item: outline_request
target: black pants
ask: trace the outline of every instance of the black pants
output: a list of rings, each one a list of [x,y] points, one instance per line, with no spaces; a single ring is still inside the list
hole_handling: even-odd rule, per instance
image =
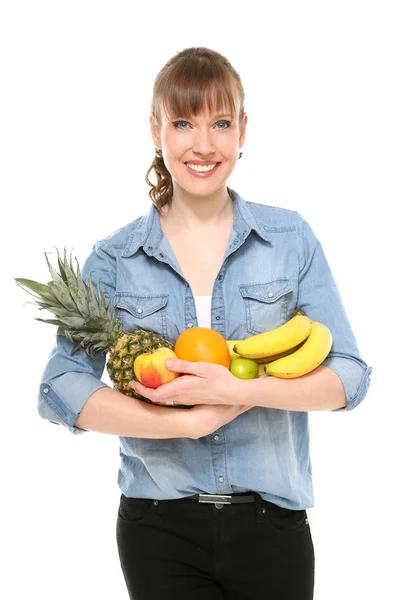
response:
[[[285,509],[265,501],[256,493],[256,502],[225,505],[221,508],[187,499],[171,500],[158,500],[127,498],[122,493],[117,518],[117,544],[122,569],[131,600],[312,600],[314,585],[314,548],[306,512]]]

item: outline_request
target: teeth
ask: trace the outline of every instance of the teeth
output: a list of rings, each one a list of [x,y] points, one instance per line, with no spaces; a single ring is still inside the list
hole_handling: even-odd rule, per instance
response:
[[[203,165],[196,165],[189,163],[187,163],[187,166],[193,170],[197,171],[198,172],[205,172],[213,170],[216,166],[216,162],[214,165],[201,166]]]

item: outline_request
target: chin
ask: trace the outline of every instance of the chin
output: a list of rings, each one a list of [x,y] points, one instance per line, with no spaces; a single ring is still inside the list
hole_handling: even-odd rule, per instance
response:
[[[197,197],[207,197],[212,196],[222,188],[226,189],[226,182],[224,182],[216,186],[215,185],[211,186],[188,186],[183,188],[186,192],[192,196]]]

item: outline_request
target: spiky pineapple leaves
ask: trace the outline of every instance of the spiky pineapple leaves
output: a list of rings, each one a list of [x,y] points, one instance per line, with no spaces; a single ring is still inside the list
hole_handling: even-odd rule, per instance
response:
[[[74,344],[71,354],[77,352],[81,347],[85,347],[87,353],[94,359],[94,351],[105,351],[111,340],[115,340],[121,330],[120,324],[111,308],[111,299],[107,306],[105,298],[108,292],[101,293],[99,279],[97,283],[97,299],[94,293],[91,272],[86,283],[82,278],[78,261],[75,257],[77,269],[75,274],[71,251],[69,264],[65,247],[63,261],[57,248],[59,274],[54,268],[44,253],[52,279],[47,285],[42,284],[32,280],[20,278],[15,278],[16,284],[36,298],[36,302],[28,303],[39,306],[40,310],[46,309],[55,315],[57,319],[46,319],[36,318],[35,320],[59,326],[62,330],[58,334],[64,336]]]

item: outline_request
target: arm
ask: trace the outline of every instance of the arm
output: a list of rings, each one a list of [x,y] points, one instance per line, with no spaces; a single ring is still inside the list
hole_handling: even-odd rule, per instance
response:
[[[313,371],[301,377],[290,379],[280,379],[270,376],[263,376],[253,380],[244,381],[245,395],[240,398],[238,402],[251,405],[293,411],[336,410],[346,407],[346,397],[341,378],[333,371],[325,366],[321,365]]]
[[[106,360],[106,354],[97,352],[94,360],[81,348],[71,356],[73,344],[60,334],[62,328],[58,326],[55,342],[51,350],[42,374],[38,398],[38,414],[43,418],[67,428],[74,434],[80,434],[85,431],[76,426],[76,421],[84,405],[93,394],[102,388],[111,389],[108,385],[101,380]],[[93,292],[97,297],[97,279],[101,285],[101,292],[106,292],[111,297],[115,291],[115,258],[112,251],[106,244],[100,242],[95,244],[82,269],[82,279],[87,279],[92,271]]]
[[[148,414],[143,407],[143,403],[125,396],[112,388],[101,380],[106,360],[106,353],[97,351],[93,360],[82,348],[71,356],[73,344],[60,334],[62,328],[58,327],[56,339],[42,374],[38,400],[38,412],[41,417],[67,428],[74,434],[79,434],[88,429],[112,433],[121,430],[121,415],[128,411],[130,416]],[[109,299],[115,293],[116,264],[113,250],[103,241],[95,244],[82,269],[82,278],[87,279],[92,272],[93,291],[97,297],[97,281],[100,282],[101,293],[106,292]],[[118,411],[115,419],[111,416],[111,406]]]
[[[76,427],[86,430],[126,437],[132,437],[164,439],[182,437],[190,437],[188,434],[189,428],[184,415],[187,409],[173,409],[149,404],[139,400],[131,398],[114,389],[104,388],[95,392],[85,404],[76,422]]]
[[[297,307],[308,315],[312,320],[321,322],[331,329],[333,343],[330,353],[320,366],[309,374],[293,379],[278,379],[274,377],[263,377],[245,382],[246,386],[245,398],[241,397],[238,402],[260,406],[300,411],[327,410],[341,411],[354,409],[367,395],[372,369],[362,359],[350,324],[335,281],[320,243],[308,223],[299,215],[298,239],[299,275]]]

